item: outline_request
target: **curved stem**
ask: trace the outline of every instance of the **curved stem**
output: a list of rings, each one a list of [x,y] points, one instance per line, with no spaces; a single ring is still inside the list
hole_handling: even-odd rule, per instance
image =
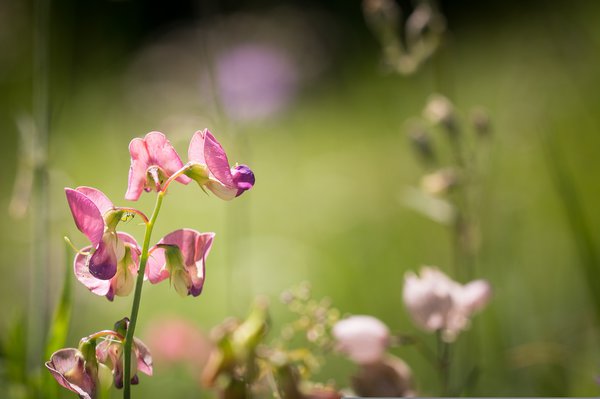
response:
[[[155,207],[150,219],[146,225],[146,229],[143,243],[135,289],[131,313],[124,344],[124,384],[123,399],[130,399],[131,381],[131,353],[134,335],[141,298],[142,289],[144,278],[146,265],[149,254],[149,248],[152,231],[160,209],[165,192],[161,191],[157,196]]]
[[[170,176],[167,180],[163,185],[161,192],[165,193],[166,192],[169,185],[175,180],[182,175],[190,168],[191,162],[188,162],[181,168]]]
[[[141,211],[134,208],[126,207],[119,207],[116,209],[120,210],[138,215],[139,216],[143,219],[144,223],[146,223],[146,225],[149,221],[148,217]]]

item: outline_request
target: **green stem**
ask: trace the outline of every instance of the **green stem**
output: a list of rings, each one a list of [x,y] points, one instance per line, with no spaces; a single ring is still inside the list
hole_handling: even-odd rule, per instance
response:
[[[149,247],[152,231],[160,210],[165,191],[160,191],[157,196],[155,207],[150,219],[146,225],[146,229],[143,243],[135,289],[131,313],[124,344],[124,388],[123,395],[124,399],[130,399],[131,381],[131,353],[134,335],[141,298],[142,289],[144,278],[146,265],[149,254]]]

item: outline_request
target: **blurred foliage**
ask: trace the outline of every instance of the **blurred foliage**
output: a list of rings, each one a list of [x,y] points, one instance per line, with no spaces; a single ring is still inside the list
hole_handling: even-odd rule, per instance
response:
[[[230,31],[240,13],[271,21],[280,18],[270,2],[184,2],[179,6],[140,1],[56,1],[52,2],[50,65],[50,208],[49,305],[59,301],[64,265],[62,238],[66,231],[78,246],[84,246],[67,209],[62,187],[88,185],[100,188],[118,204],[123,204],[129,164],[127,142],[152,130],[164,131],[184,158],[192,132],[207,126],[225,146],[232,160],[250,164],[258,180],[253,190],[229,204],[207,196],[195,187],[171,187],[153,238],[183,226],[218,234],[207,264],[207,281],[202,296],[181,300],[167,284],[144,287],[138,336],[157,317],[177,313],[207,330],[229,315],[242,317],[256,293],[275,298],[286,288],[308,279],[316,297],[328,296],[342,313],[371,314],[386,322],[393,331],[415,332],[400,299],[404,273],[426,263],[448,268],[452,261],[452,240],[446,228],[423,218],[403,203],[405,188],[418,184],[422,173],[407,136],[406,120],[418,114],[433,91],[446,94],[461,111],[480,103],[488,109],[494,127],[479,180],[481,241],[473,273],[492,282],[495,299],[456,344],[476,343],[479,361],[477,383],[468,394],[485,396],[595,396],[600,391],[595,379],[600,372],[599,322],[588,287],[591,274],[597,276],[600,265],[587,265],[594,273],[582,273],[581,240],[600,246],[600,187],[598,183],[600,136],[600,43],[599,6],[593,2],[575,2],[486,4],[479,2],[442,2],[449,35],[438,53],[410,78],[384,72],[380,47],[363,20],[360,4],[339,1],[307,3],[303,33],[311,31],[323,46],[307,53],[295,47],[295,54],[327,61],[300,85],[293,104],[273,118],[244,122],[229,120],[218,106],[218,98],[200,81],[206,55],[219,50],[217,41],[202,41],[218,32]],[[17,220],[7,216],[19,160],[19,118],[31,113],[31,2],[8,0],[0,3],[0,121],[3,141],[0,151],[0,207],[4,212],[0,236],[2,371],[21,379],[24,372],[9,362],[24,349],[25,323],[15,323],[27,309],[32,245],[30,216]],[[72,321],[67,341],[72,343],[129,312],[131,297],[110,303],[74,282]],[[143,376],[133,392],[139,397],[212,397],[194,378],[172,367],[150,378]],[[573,229],[544,140],[552,137],[552,150],[559,153],[561,177],[577,195],[576,206],[589,230],[583,238]],[[427,383],[435,378],[430,365],[411,346],[394,351],[413,368],[420,393],[436,392]],[[326,354],[327,362],[313,379],[347,386],[352,365],[338,356]],[[294,318],[273,300],[271,314],[275,330]],[[138,238],[143,231],[135,218],[125,225]],[[152,198],[143,197],[137,205],[148,213]],[[161,57],[156,48],[177,49]]]

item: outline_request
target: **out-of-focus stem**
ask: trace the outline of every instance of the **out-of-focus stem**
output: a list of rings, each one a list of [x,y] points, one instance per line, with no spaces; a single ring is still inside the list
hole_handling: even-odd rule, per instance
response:
[[[579,194],[566,170],[563,160],[552,138],[548,134],[543,139],[544,148],[549,172],[555,183],[557,190],[562,201],[567,218],[580,260],[580,264],[588,287],[588,291],[594,305],[596,320],[600,324],[600,260],[599,253],[588,222],[583,210]]]
[[[35,120],[34,157],[34,182],[32,216],[32,257],[30,307],[28,323],[28,363],[29,369],[38,369],[44,354],[43,348],[45,339],[44,332],[48,330],[48,290],[46,285],[48,272],[49,246],[48,242],[49,230],[47,153],[48,141],[49,115],[48,73],[49,69],[48,55],[49,47],[49,38],[50,0],[37,0],[35,3],[33,67],[33,110]]]
[[[146,225],[146,229],[140,259],[131,313],[124,344],[124,388],[123,395],[124,399],[130,399],[131,381],[131,353],[134,335],[141,298],[142,289],[147,261],[149,254],[149,248],[152,231],[160,210],[165,191],[160,191],[157,196],[155,207],[150,219]]]
[[[440,382],[440,392],[442,397],[445,397],[449,395],[450,367],[451,360],[450,355],[450,344],[443,340],[441,330],[437,330],[437,350],[438,354],[437,358],[438,362],[438,371]]]

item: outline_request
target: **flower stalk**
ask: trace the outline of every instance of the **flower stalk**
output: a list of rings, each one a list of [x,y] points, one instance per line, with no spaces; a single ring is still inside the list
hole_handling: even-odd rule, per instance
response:
[[[139,308],[141,301],[141,296],[146,266],[149,254],[150,241],[154,225],[160,211],[165,191],[160,191],[157,196],[155,207],[151,216],[150,220],[146,223],[146,227],[140,260],[133,301],[130,317],[130,322],[127,331],[124,344],[124,384],[123,399],[130,399],[131,381],[131,352]]]

